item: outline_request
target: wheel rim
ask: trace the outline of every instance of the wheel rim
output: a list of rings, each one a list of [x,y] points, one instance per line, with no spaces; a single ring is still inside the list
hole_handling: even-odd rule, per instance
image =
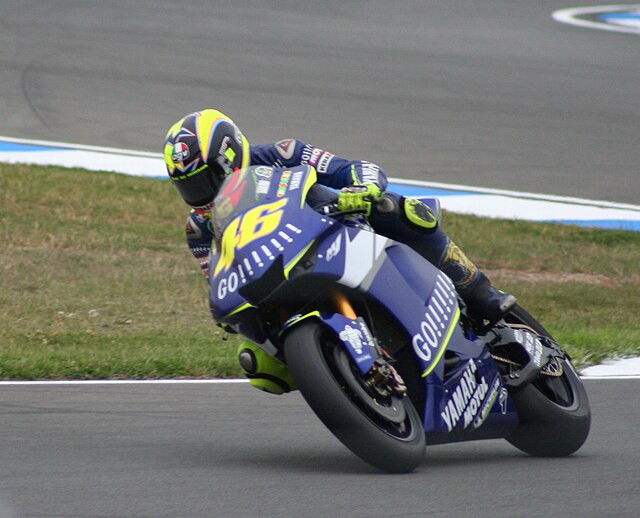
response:
[[[572,408],[576,403],[574,389],[566,371],[571,368],[566,360],[564,363],[565,371],[562,376],[540,376],[532,383],[545,397],[558,406],[568,409]]]
[[[574,389],[567,372],[568,368],[574,372],[569,360],[559,360],[564,371],[561,376],[550,376],[542,375],[532,382],[532,385],[536,387],[548,400],[561,407],[569,410],[577,404]],[[523,325],[529,327],[533,332],[541,335],[551,337],[537,321],[530,322],[513,313],[507,316],[507,322]]]
[[[340,347],[334,347],[334,358],[336,362],[336,366],[342,376],[343,380],[348,386],[359,398],[362,403],[368,406],[370,410],[378,414],[383,418],[398,424],[402,423],[406,418],[406,412],[399,398],[391,396],[391,397],[374,396],[362,385],[361,381],[360,372],[354,372],[353,364],[344,349]]]
[[[404,403],[401,399],[394,396],[374,398],[362,384],[360,373],[354,365],[346,352],[342,347],[333,345],[329,350],[323,348],[327,362],[340,385],[354,405],[358,407],[362,413],[380,429],[397,439],[405,441],[411,440],[415,437],[416,431],[406,410]]]

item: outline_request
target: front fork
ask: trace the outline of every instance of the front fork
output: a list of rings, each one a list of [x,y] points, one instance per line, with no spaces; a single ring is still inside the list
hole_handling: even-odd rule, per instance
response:
[[[312,311],[305,314],[296,314],[283,323],[280,337],[295,325],[309,318],[319,319],[332,330],[350,357],[352,365],[356,366],[360,373],[360,379],[371,395],[404,397],[407,391],[404,382],[392,364],[392,359],[378,344],[362,317],[358,317],[348,297],[336,289],[330,294],[333,310],[323,311]],[[258,345],[245,340],[238,349],[238,358],[241,366],[253,386],[261,390],[276,394],[280,394],[297,389],[286,365]],[[282,316],[282,321],[287,317]]]
[[[394,367],[392,359],[380,346],[362,317],[358,317],[351,303],[346,295],[339,291],[333,291],[332,296],[337,312],[333,314],[321,315],[324,321],[332,328],[350,356],[353,363],[359,370],[364,384],[373,395],[377,394],[384,397],[392,396],[403,397],[407,392],[406,385]]]

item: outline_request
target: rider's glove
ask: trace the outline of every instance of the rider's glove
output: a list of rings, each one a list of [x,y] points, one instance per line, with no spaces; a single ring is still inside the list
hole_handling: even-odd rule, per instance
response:
[[[366,183],[362,185],[355,185],[342,188],[338,195],[338,211],[363,210],[368,217],[371,213],[372,204],[378,201],[382,195],[382,191],[375,183]]]

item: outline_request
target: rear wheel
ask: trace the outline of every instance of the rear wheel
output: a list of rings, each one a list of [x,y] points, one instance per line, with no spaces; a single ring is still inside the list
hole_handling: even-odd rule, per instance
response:
[[[588,397],[583,384],[569,360],[558,361],[559,370],[546,374],[542,374],[530,384],[518,391],[511,394],[521,425],[506,439],[523,452],[536,456],[554,457],[571,455],[583,445],[589,433],[591,417]],[[527,327],[543,336],[552,337],[529,313],[517,305],[506,318],[508,323]]]
[[[308,404],[329,430],[346,446],[364,461],[383,471],[397,473],[413,471],[423,460],[425,453],[425,437],[421,420],[408,397],[384,396],[375,393],[365,384],[359,371],[346,352],[318,322],[308,321],[294,328],[287,336],[285,342],[285,357],[295,382]]]

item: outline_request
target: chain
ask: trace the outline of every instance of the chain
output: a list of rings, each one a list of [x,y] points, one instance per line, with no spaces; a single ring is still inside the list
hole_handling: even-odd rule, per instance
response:
[[[494,360],[507,364],[513,365],[517,367],[521,367],[522,366],[518,363],[508,359],[492,354],[491,355],[491,356]]]
[[[552,377],[559,377],[563,375],[564,371],[562,365],[555,356],[548,364],[544,366],[540,372],[541,374]]]
[[[541,375],[553,377],[559,377],[563,375],[564,371],[561,363],[555,357],[539,371]],[[491,357],[496,361],[506,364],[512,365],[516,367],[520,367],[522,366],[518,363],[503,357],[492,354]]]

